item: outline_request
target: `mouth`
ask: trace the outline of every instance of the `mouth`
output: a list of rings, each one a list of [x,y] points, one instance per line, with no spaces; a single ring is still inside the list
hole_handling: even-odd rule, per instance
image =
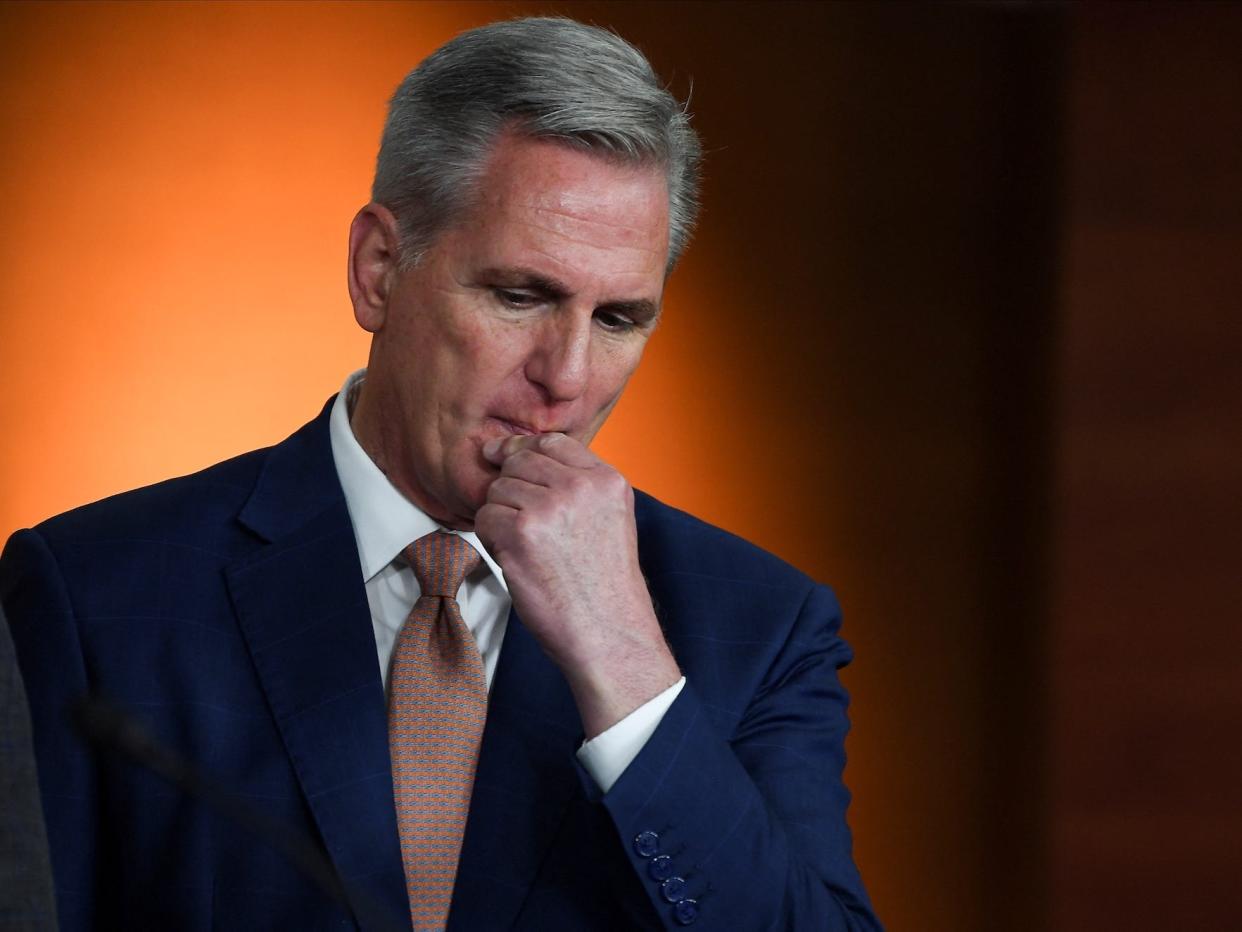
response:
[[[547,432],[546,430],[541,430],[535,426],[524,422],[510,420],[496,416],[489,416],[487,420],[489,424],[500,428],[504,434],[526,436]]]

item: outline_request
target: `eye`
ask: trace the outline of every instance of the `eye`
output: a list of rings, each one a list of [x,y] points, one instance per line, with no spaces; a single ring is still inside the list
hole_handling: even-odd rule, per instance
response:
[[[616,332],[625,332],[635,328],[636,324],[632,319],[620,313],[601,309],[596,312],[595,318],[605,329]]]
[[[541,301],[540,296],[530,292],[506,288],[494,287],[493,292],[500,303],[512,309],[527,309],[537,306]]]

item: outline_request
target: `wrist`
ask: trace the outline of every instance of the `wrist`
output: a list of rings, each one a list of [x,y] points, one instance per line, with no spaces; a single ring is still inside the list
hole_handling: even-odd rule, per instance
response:
[[[594,738],[673,685],[683,676],[663,637],[653,641],[615,645],[611,650],[593,657],[565,664],[562,668],[575,699],[587,740]]]

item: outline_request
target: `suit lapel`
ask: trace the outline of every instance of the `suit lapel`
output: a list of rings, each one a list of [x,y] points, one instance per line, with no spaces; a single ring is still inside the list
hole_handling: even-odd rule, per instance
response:
[[[225,569],[230,594],[259,679],[294,770],[329,855],[347,886],[360,889],[397,917],[408,914],[393,802],[384,697],[355,539],[331,455],[328,427],[329,404],[323,415],[274,449],[240,520],[268,543]]]
[[[582,795],[574,764],[574,754],[582,739],[580,720],[568,684],[515,614],[511,611],[493,685],[448,928],[457,930],[508,929],[513,925],[570,803]]]

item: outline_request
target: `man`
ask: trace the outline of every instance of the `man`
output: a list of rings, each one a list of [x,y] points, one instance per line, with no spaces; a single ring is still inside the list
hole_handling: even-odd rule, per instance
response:
[[[65,730],[63,705],[88,688],[111,696],[171,745],[218,773],[246,797],[317,836],[346,886],[422,929],[876,929],[851,856],[842,773],[846,701],[835,671],[849,660],[832,594],[768,554],[638,493],[587,448],[622,392],[660,315],[664,280],[685,245],[694,214],[698,144],[684,113],[635,49],[609,33],[560,19],[527,19],[467,32],[432,55],[397,89],[386,124],[372,197],[350,228],[349,289],[357,322],[373,335],[368,369],[351,377],[319,417],[278,446],[66,514],[12,537],[0,567],[0,585],[30,689],[62,928],[347,929],[352,919],[246,832],[139,771],[87,753]]]

